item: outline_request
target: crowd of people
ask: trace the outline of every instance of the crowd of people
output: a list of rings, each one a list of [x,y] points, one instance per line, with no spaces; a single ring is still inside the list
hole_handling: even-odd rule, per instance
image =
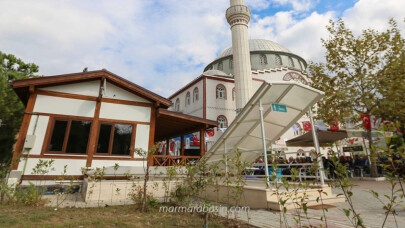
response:
[[[347,176],[359,176],[365,174],[370,174],[370,160],[368,156],[364,155],[356,155],[352,156],[341,156],[336,159],[332,159],[324,157],[322,157],[322,164],[328,179],[336,179],[336,173],[335,173],[337,162],[347,167],[346,169],[347,171]],[[304,170],[307,175],[315,173],[313,165],[313,159],[310,157],[296,157],[298,158],[289,157],[288,160],[282,157],[273,160],[268,158],[269,167],[274,162],[279,165],[281,165],[277,167],[281,170],[281,175],[291,175],[293,168],[297,170]],[[380,175],[383,175],[384,171],[383,164],[387,164],[388,170],[396,169],[395,170],[398,174],[405,177],[405,159],[399,154],[395,154],[392,159],[388,159],[388,157],[381,155],[377,156],[377,168]],[[264,165],[253,165],[257,168],[254,172],[254,175],[265,175]],[[254,164],[263,164],[264,162],[263,158],[261,157],[254,161]]]

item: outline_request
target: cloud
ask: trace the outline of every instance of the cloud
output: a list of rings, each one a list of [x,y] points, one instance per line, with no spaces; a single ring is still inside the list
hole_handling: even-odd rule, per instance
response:
[[[353,7],[346,10],[343,14],[343,18],[347,26],[358,34],[364,29],[368,28],[372,28],[377,30],[382,31],[388,27],[388,20],[393,17],[397,22],[401,22],[402,26],[402,31],[405,35],[405,30],[403,25],[403,21],[405,17],[404,11],[405,7],[405,2],[396,0],[387,0],[383,1],[377,0],[359,0]]]
[[[246,0],[245,4],[251,8],[253,10],[258,10],[258,11],[266,9],[270,6],[270,1],[268,0]]]
[[[283,6],[287,5],[291,5],[294,11],[308,11],[314,7],[319,0],[272,0],[272,2],[274,2],[276,6],[279,5]]]
[[[105,68],[136,83],[164,96],[168,96],[201,74],[205,66],[214,59],[225,48],[231,44],[231,33],[224,14],[229,5],[229,1],[207,0],[118,0],[114,1],[104,0],[77,0],[65,1],[43,0],[32,1],[26,0],[1,0],[0,5],[2,12],[0,16],[0,51],[8,53],[12,53],[27,62],[33,62],[39,65],[41,74],[50,75],[78,72],[85,67],[94,70]],[[331,11],[317,13],[317,0],[245,0],[253,11],[253,19],[250,26],[249,34],[251,38],[263,38],[275,41],[306,59],[318,60],[323,57],[323,50],[319,38],[327,36],[325,27],[329,19],[341,14],[349,27],[359,31],[364,27],[372,26],[378,29],[386,27],[388,18],[392,16],[402,23],[402,10],[405,6],[401,1],[393,0],[380,1],[374,0],[360,0],[351,8],[339,13]],[[284,6],[280,11],[271,16],[265,15],[271,7]]]

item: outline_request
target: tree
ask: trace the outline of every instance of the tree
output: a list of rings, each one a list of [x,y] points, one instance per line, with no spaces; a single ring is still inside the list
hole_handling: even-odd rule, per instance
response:
[[[392,18],[389,22],[390,27],[384,33],[371,29],[363,30],[359,36],[355,36],[345,25],[344,20],[340,19],[336,23],[331,20],[327,28],[330,37],[321,40],[322,44],[326,49],[325,62],[317,63],[310,62],[308,71],[312,86],[325,92],[325,98],[318,103],[317,118],[327,121],[336,118],[342,122],[345,117],[350,117],[354,121],[359,121],[362,114],[385,116],[397,120],[404,119],[403,105],[404,93],[404,40],[401,35],[396,23]],[[375,159],[376,155],[371,134],[371,129],[367,129],[371,157]],[[378,176],[376,161],[372,158],[371,169],[371,177]]]
[[[24,106],[9,84],[9,81],[33,77],[35,76],[34,74],[38,72],[38,66],[32,63],[25,63],[11,54],[7,54],[0,52],[0,118],[2,121],[0,128],[0,163],[8,163],[11,161],[13,146],[16,140],[16,136],[20,128],[25,109]]]

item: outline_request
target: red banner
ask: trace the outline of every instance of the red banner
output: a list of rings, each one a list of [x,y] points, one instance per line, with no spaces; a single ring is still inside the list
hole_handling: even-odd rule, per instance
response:
[[[209,130],[206,131],[206,132],[209,137],[213,137],[215,134],[215,130],[213,129]]]
[[[199,144],[198,139],[196,135],[194,135],[193,138],[193,144],[194,146],[198,146]]]
[[[369,115],[362,115],[360,116],[363,122],[365,129],[369,129],[371,128],[371,124],[370,117]]]
[[[176,141],[172,141],[170,145],[170,151],[173,152],[174,152],[175,142]]]
[[[330,125],[330,130],[333,132],[335,132],[339,130],[339,127],[337,119],[331,119],[330,121],[329,119]]]
[[[312,131],[311,122],[309,121],[304,121],[302,122],[303,126],[303,130],[306,131]]]

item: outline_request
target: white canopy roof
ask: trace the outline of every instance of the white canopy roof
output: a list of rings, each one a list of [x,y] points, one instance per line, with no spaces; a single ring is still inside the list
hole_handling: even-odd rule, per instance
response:
[[[225,153],[225,144],[228,156],[232,156],[237,148],[242,154],[241,160],[251,162],[263,153],[263,147],[259,106],[259,100],[262,103],[266,145],[268,147],[282,135],[308,111],[325,93],[308,86],[294,82],[264,82],[224,133],[204,156],[208,163],[221,161]],[[286,112],[281,112],[272,110],[272,104],[286,105]]]

